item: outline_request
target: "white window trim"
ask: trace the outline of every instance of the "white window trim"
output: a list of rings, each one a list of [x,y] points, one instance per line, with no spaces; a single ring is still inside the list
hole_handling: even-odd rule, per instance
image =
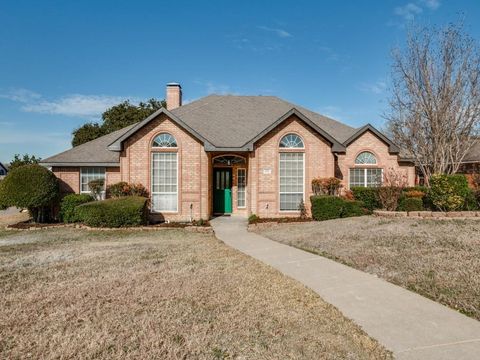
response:
[[[247,207],[247,169],[243,167],[239,167],[241,168],[237,168],[237,209],[246,209]],[[238,178],[239,178],[238,174],[240,170],[244,170],[245,172],[245,181],[244,192],[245,196],[244,201],[245,205],[243,206],[239,206],[238,203],[238,192],[239,194],[238,187]]]
[[[107,177],[106,168],[104,167],[86,166],[88,167],[80,167],[79,178],[79,186],[80,194],[92,194],[91,190],[87,190],[87,191],[82,190],[82,174],[85,168],[94,168],[103,169],[104,175],[104,188],[101,193],[102,199],[105,198],[106,191],[106,187]]]
[[[381,170],[381,176],[380,187],[383,183],[384,170],[383,168],[373,167],[351,167],[353,168],[349,168],[349,172],[348,187],[349,191],[352,187],[364,187],[366,188],[371,186],[367,186],[368,181],[367,170],[377,169]],[[363,186],[355,185],[356,186],[351,186],[351,171],[353,170],[363,170],[364,173],[363,178],[364,176]]]
[[[281,153],[301,153],[303,158],[303,171],[302,192],[302,198],[305,203],[305,167],[306,169],[305,162],[305,152],[299,151],[280,151],[278,157],[278,208],[280,213],[300,213],[300,210],[282,210],[281,207],[281,194],[299,194],[296,192],[280,192],[280,185],[281,187],[280,180],[281,176],[280,175],[280,171]],[[301,151],[301,148],[297,148],[300,149]]]
[[[150,176],[150,182],[152,203],[151,212],[154,213],[177,214],[180,212],[179,207],[179,158],[178,151],[155,151],[151,153],[150,164],[151,164],[150,169],[151,167]],[[177,189],[176,194],[176,211],[171,210],[167,211],[158,211],[153,208],[153,195],[170,194],[175,194],[173,193],[165,193],[153,192],[153,159],[154,155],[160,153],[176,153],[176,185]],[[166,149],[170,149],[174,150],[177,148],[163,148]]]

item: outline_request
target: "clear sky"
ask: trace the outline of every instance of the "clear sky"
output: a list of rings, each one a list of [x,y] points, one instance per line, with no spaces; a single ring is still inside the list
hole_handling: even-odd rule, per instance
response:
[[[7,162],[17,153],[30,153],[44,158],[69,148],[72,130],[85,122],[98,120],[104,109],[125,99],[137,101],[153,97],[164,99],[165,83],[174,81],[182,84],[185,101],[190,101],[212,93],[222,94],[275,95],[357,127],[369,122],[381,128],[383,124],[382,114],[387,107],[390,61],[389,53],[393,46],[404,44],[405,24],[411,21],[439,26],[463,18],[466,30],[480,40],[480,1],[414,0],[366,1],[237,1],[123,1],[117,0],[43,1],[1,0],[0,5],[0,161]]]

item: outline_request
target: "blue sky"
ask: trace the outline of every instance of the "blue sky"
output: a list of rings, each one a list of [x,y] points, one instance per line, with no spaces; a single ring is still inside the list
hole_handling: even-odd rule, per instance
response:
[[[390,65],[389,53],[393,46],[404,44],[405,24],[412,21],[439,26],[463,17],[466,29],[475,39],[480,39],[480,1],[419,0],[401,1],[189,1],[37,1],[3,0],[0,5],[0,161],[9,162],[15,153],[30,153],[44,158],[69,148],[72,130],[87,121],[96,121],[104,109],[125,99],[137,101],[155,97],[163,100],[166,82],[176,81],[182,84],[185,100],[190,101],[212,93],[224,94],[275,95],[337,119],[356,127],[369,122],[381,128],[383,124],[382,114],[387,107]]]

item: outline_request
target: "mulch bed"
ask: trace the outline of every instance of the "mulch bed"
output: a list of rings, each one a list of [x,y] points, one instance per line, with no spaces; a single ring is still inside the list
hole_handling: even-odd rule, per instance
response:
[[[96,228],[91,228],[82,224],[74,223],[69,224],[63,223],[36,223],[29,221],[24,221],[14,224],[6,226],[7,229],[18,230],[32,230],[52,228],[67,227],[85,228],[92,229],[98,229]],[[197,228],[204,228],[206,229],[211,227],[210,223],[206,221],[201,224],[195,222],[191,223],[182,223],[178,222],[162,223],[140,226],[116,228],[97,228],[100,230],[104,230],[111,229],[115,230],[130,229],[140,228],[145,230],[159,228],[190,228],[188,229]]]
[[[68,224],[60,223],[41,223],[43,224],[38,223],[34,223],[29,220],[25,221],[23,221],[15,224],[9,225],[8,224],[7,228],[14,229],[21,229],[19,230],[26,229],[41,228],[54,227],[58,227],[67,225]]]
[[[301,223],[315,221],[311,218],[290,217],[286,217],[282,218],[259,218],[253,221],[249,222],[249,224],[270,223]]]

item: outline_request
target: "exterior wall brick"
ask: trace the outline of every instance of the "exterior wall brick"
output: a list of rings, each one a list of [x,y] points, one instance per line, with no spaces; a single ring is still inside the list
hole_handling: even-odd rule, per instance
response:
[[[107,167],[106,170],[106,182],[105,180],[106,186],[111,185],[117,183],[121,181],[121,175],[120,168],[118,167]]]
[[[209,217],[208,196],[208,157],[201,143],[173,122],[166,115],[161,115],[134,134],[124,143],[124,150],[120,157],[122,181],[133,183],[141,183],[151,192],[151,155],[152,151],[151,144],[154,137],[160,133],[165,132],[169,133],[176,138],[178,146],[178,209],[177,213],[165,213],[156,215],[161,219],[176,221],[188,221],[192,217],[196,219]]]
[[[258,142],[255,147],[255,151],[250,155],[250,198],[252,206],[250,212],[263,217],[299,216],[299,211],[288,212],[280,211],[279,196],[279,176],[278,172],[279,160],[279,143],[282,137],[289,133],[294,133],[302,137],[305,147],[304,164],[305,168],[304,185],[304,202],[308,212],[310,212],[310,203],[309,199],[312,194],[311,185],[312,179],[316,177],[327,177],[334,176],[334,157],[329,143],[295,116],[292,116]]]
[[[407,181],[409,186],[415,186],[415,170],[414,165],[400,164],[398,160],[398,155],[389,153],[387,144],[386,144],[375,135],[369,131],[367,131],[347,147],[346,153],[338,155],[338,167],[336,176],[340,178],[345,189],[349,189],[349,169],[357,167],[364,168],[369,166],[361,165],[355,165],[355,159],[360,152],[369,151],[375,155],[377,160],[377,164],[370,167],[378,168],[382,168],[385,172],[391,169],[397,173],[406,176]]]
[[[79,193],[80,189],[80,168],[76,167],[53,167],[52,171],[60,181],[60,189],[61,193],[65,194],[72,193]]]

